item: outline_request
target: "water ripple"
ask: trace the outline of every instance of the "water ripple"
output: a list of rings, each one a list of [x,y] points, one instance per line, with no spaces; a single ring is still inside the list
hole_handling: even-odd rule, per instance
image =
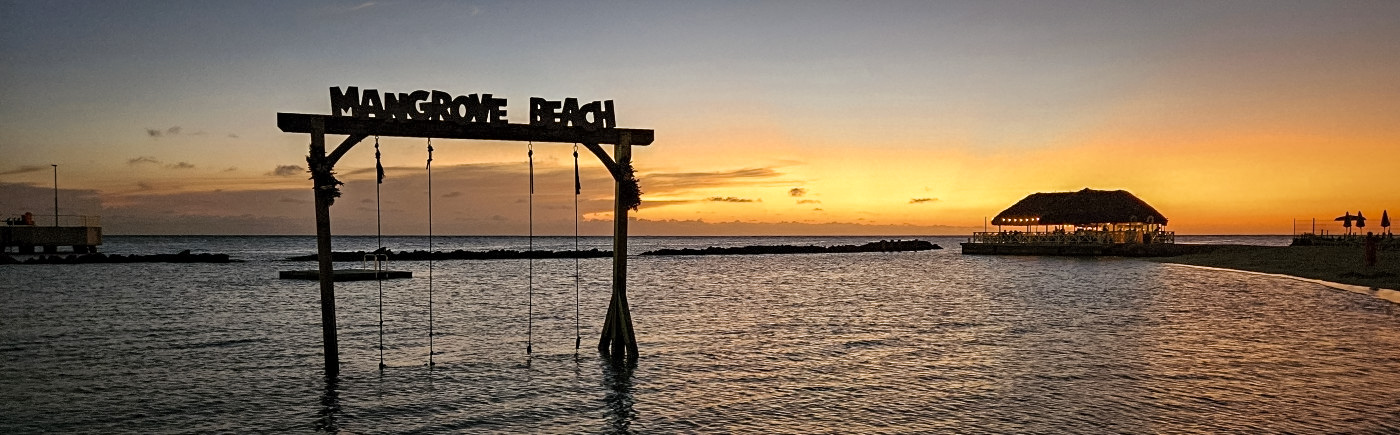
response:
[[[320,329],[316,284],[273,279],[288,263],[0,266],[0,433],[239,432],[325,431],[356,433],[544,432],[559,433],[887,433],[1398,432],[1400,422],[1400,309],[1390,302],[1293,280],[1117,259],[963,257],[951,250],[924,253],[632,259],[630,294],[643,355],[634,367],[600,360],[592,350],[608,299],[608,260],[583,260],[581,319],[583,350],[574,353],[573,261],[537,261],[533,356],[525,356],[527,299],[523,261],[441,262],[435,270],[435,366],[428,367],[426,280],[386,281],[384,288],[384,371],[379,371],[379,288],[372,281],[337,285],[343,374],[330,388],[320,376]],[[270,257],[293,251],[282,238],[230,246]],[[651,239],[683,248],[714,240]],[[422,276],[427,263],[396,263]]]

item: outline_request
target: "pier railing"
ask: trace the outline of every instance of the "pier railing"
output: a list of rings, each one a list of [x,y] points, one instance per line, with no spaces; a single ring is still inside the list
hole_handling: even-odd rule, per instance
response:
[[[32,223],[25,223],[22,216],[7,216],[0,222],[0,226],[16,226],[63,227],[101,227],[101,216],[77,215],[40,215],[36,214],[32,216]]]
[[[1147,244],[1174,243],[1174,232],[1168,231],[1153,231],[1149,232],[1135,231],[1062,231],[1040,232],[1002,231],[1000,232],[976,232],[968,239],[968,243],[1003,244],[1034,244],[1057,245],[1100,245],[1130,243],[1143,243]]]

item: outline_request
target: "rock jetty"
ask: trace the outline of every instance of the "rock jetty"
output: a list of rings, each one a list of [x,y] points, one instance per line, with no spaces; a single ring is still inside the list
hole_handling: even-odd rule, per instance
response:
[[[943,249],[939,245],[921,240],[883,240],[859,245],[810,246],[782,245],[762,245],[739,247],[709,247],[701,249],[686,248],[680,249],[661,249],[645,252],[641,255],[739,255],[784,254],[839,253],[894,252],[920,251]]]

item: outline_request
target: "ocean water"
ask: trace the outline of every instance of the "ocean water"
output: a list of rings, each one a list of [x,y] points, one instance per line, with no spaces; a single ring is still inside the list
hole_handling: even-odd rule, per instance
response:
[[[336,284],[342,373],[333,383],[323,377],[317,283],[276,279],[277,270],[315,268],[315,263],[280,260],[315,251],[311,237],[108,237],[104,253],[224,252],[249,261],[231,264],[121,264],[0,266],[0,433],[342,432],[347,433],[1235,433],[1398,432],[1400,423],[1400,304],[1291,279],[1114,258],[960,256],[956,238],[926,238],[949,249],[928,252],[697,257],[634,257],[629,260],[629,295],[642,356],[633,366],[601,360],[594,350],[609,295],[610,259],[579,260],[577,304],[573,260],[536,260],[532,268],[526,260],[444,261],[433,264],[434,362],[428,362],[428,263],[396,261],[391,267],[415,272],[414,279]],[[862,243],[880,238],[638,238],[632,240],[632,253],[663,247]],[[524,248],[525,238],[438,237],[438,249]],[[374,249],[375,237],[341,237],[336,250]],[[424,249],[423,237],[387,237],[384,244],[394,249]],[[572,248],[573,238],[537,238],[538,249]],[[1181,243],[1242,243],[1238,237],[1182,237]],[[1287,236],[1246,239],[1255,244],[1287,244]],[[609,238],[587,238],[582,247],[608,248]],[[381,336],[386,370],[379,371]]]

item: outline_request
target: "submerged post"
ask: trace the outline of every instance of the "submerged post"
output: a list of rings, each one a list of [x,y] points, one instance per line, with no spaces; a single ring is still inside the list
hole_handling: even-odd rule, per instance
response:
[[[603,330],[598,347],[600,352],[618,358],[625,355],[632,359],[638,357],[638,351],[626,296],[628,212],[631,205],[622,200],[632,187],[630,134],[622,133],[615,147],[614,158],[618,172],[615,176],[616,182],[616,192],[614,222],[613,290]]]
[[[326,154],[324,123],[319,119],[313,119],[311,129],[311,140],[308,164],[312,176],[315,201],[315,213],[319,270],[321,314],[322,320],[325,373],[328,378],[338,377],[339,368],[338,345],[334,288],[334,275],[331,243],[330,208],[337,187],[331,172],[332,163],[328,161]]]

